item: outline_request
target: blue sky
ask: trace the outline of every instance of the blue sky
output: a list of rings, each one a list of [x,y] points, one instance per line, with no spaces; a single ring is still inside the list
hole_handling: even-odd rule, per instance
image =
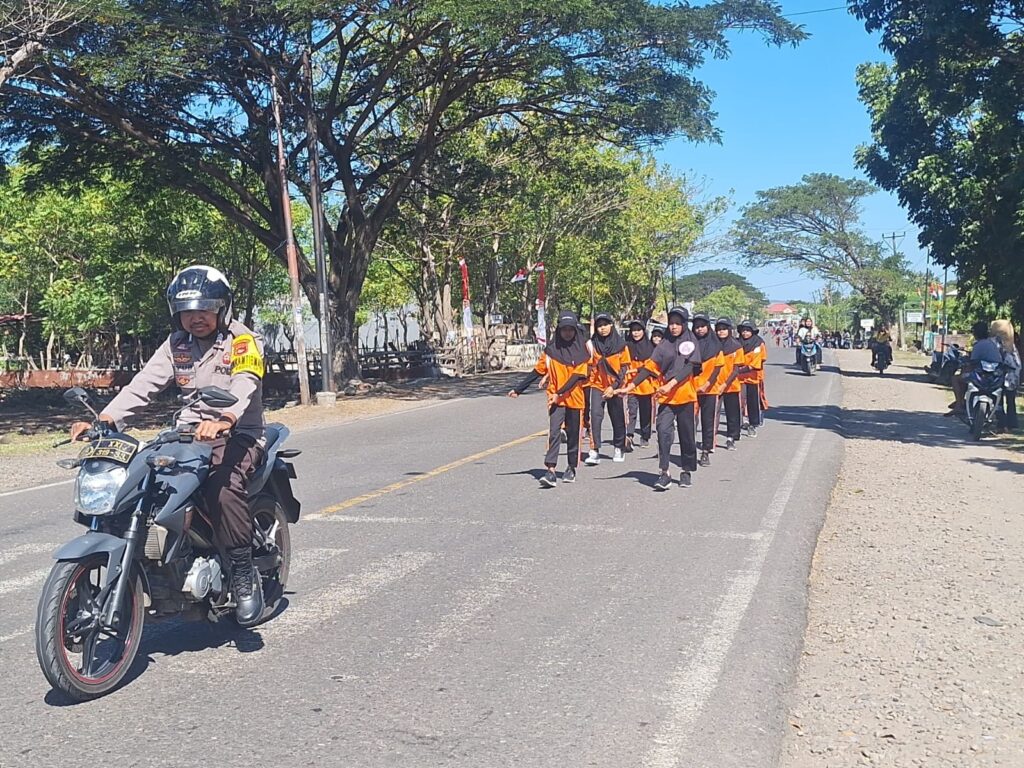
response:
[[[681,140],[669,142],[657,154],[659,159],[695,181],[704,180],[708,195],[727,195],[734,201],[728,220],[734,218],[740,206],[754,200],[757,191],[798,182],[805,173],[822,172],[867,178],[853,163],[854,148],[870,141],[870,122],[865,108],[857,99],[855,68],[863,62],[886,60],[886,54],[878,48],[878,37],[868,34],[861,23],[844,9],[817,13],[806,13],[841,5],[841,0],[782,0],[783,12],[812,36],[796,48],[767,47],[759,37],[749,33],[733,36],[730,59],[710,62],[700,71],[700,77],[717,95],[714,104],[722,137],[722,144],[695,144]],[[874,239],[895,231],[907,235],[897,243],[915,268],[924,270],[925,253],[917,247],[916,233],[894,195],[881,191],[864,202],[863,229]],[[696,266],[690,272],[714,266],[743,270],[772,300],[809,299],[822,282],[797,272],[772,269],[749,270],[720,257],[711,264]]]

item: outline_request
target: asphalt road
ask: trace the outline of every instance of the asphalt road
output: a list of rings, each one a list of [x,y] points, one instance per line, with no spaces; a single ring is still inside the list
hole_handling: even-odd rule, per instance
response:
[[[657,465],[653,449],[630,454],[626,462],[581,469],[578,483],[542,491],[536,480],[545,442],[534,434],[546,427],[543,397],[539,392],[514,401],[496,396],[449,401],[407,412],[293,435],[304,517],[292,531],[294,558],[287,608],[269,623],[250,632],[199,623],[148,626],[137,666],[124,688],[98,701],[68,706],[49,690],[35,659],[31,635],[35,606],[55,546],[81,532],[70,517],[70,484],[0,497],[0,766],[105,765],[117,766],[258,765],[373,767],[468,766],[741,767],[774,766],[785,724],[782,715],[800,652],[810,560],[842,450],[835,420],[841,385],[835,368],[808,379],[783,365],[792,350],[780,350],[768,370],[769,421],[759,434],[696,473],[693,488],[654,493]]]

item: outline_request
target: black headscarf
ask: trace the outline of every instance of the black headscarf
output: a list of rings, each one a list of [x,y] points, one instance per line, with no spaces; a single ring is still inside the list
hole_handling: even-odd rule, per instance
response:
[[[564,309],[559,315],[555,331],[551,340],[544,349],[545,355],[568,367],[574,367],[589,360],[590,354],[583,335],[580,331],[577,316],[572,312]],[[564,327],[572,327],[575,332],[572,340],[567,342],[562,339],[560,330]]]
[[[644,323],[638,320],[629,321],[629,328],[630,332],[627,336],[625,342],[630,351],[630,356],[633,361],[643,361],[649,359],[654,350],[655,346],[647,334]],[[633,339],[632,332],[634,326],[644,330],[644,337],[638,341]]]
[[[732,334],[733,324],[730,318],[724,317],[717,321],[715,326],[716,338],[719,324],[729,329],[730,333],[726,340],[719,339],[723,353],[727,355],[731,355],[743,347],[740,343]]]
[[[741,337],[740,342],[745,352],[748,353],[755,349],[759,346],[765,344],[763,338],[759,335],[758,330],[754,325],[752,321],[744,320],[736,327],[739,329],[746,327],[753,331],[752,335],[748,340]]]
[[[662,342],[655,346],[652,358],[666,379],[675,378],[680,381],[690,375],[695,364],[699,364],[702,360],[699,347],[698,340],[686,325],[689,315],[689,311],[681,307],[673,307],[668,314],[669,322],[674,314],[680,316],[683,321],[683,331],[677,336],[671,335],[667,328]]]
[[[627,345],[619,333],[611,316],[606,313],[600,313],[595,316],[595,331],[591,338],[595,349],[598,353],[604,357],[608,357],[620,353]],[[597,332],[596,326],[603,321],[610,323],[612,327],[611,333],[607,336],[603,337]]]
[[[693,317],[693,325],[695,330],[699,322],[708,326],[708,333],[703,337],[699,336],[694,330],[694,335],[698,340],[702,361],[706,362],[714,360],[714,359],[722,349],[721,343],[717,336],[715,329],[711,325],[709,317],[703,313],[696,313]]]

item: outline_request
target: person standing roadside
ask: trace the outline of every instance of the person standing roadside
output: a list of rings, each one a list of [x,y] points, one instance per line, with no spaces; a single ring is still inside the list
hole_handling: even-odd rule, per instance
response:
[[[1019,426],[1016,408],[1016,399],[1017,391],[1020,385],[1021,367],[1021,359],[1015,343],[1015,336],[1012,324],[1007,320],[994,320],[990,326],[990,336],[999,343],[1003,357],[1003,364],[1007,371],[1004,384],[1003,401],[999,414],[999,428],[1015,433]]]

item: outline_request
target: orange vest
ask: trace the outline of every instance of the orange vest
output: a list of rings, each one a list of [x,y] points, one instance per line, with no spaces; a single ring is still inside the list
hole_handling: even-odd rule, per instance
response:
[[[636,386],[632,394],[639,396],[649,396],[654,394],[658,388],[656,377],[651,376]],[[635,378],[640,369],[645,367],[646,360],[643,361],[630,358],[629,365],[629,372],[626,384],[631,383]]]
[[[697,401],[697,395],[693,376],[690,376],[678,383],[668,394],[657,396],[657,403],[664,405],[680,405]],[[660,385],[665,383],[662,373],[652,357],[644,362],[644,367],[658,375]]]
[[[606,358],[596,351],[593,351],[590,363],[590,374],[588,386],[597,387],[603,390],[610,386],[616,385],[616,380],[608,371],[603,361],[607,361],[607,367],[614,371],[629,370],[631,360],[628,346],[621,351]]]
[[[744,365],[752,369],[749,373],[742,374],[738,377],[742,383],[746,384],[759,383],[763,381],[764,374],[763,369],[767,356],[766,348],[764,344],[760,344],[749,352],[744,354]]]
[[[726,389],[726,383],[732,375],[735,369],[745,364],[745,354],[741,346],[731,354],[723,355],[724,365],[719,377],[716,394],[733,393],[739,393],[742,387],[739,377],[735,378]]]
[[[574,367],[567,366],[549,357],[543,353],[534,369],[539,375],[547,377],[547,392],[552,395],[556,395],[559,391],[573,375],[587,376],[588,371],[586,361]],[[582,381],[563,394],[558,396],[557,405],[582,410],[585,406],[585,398]]]
[[[717,387],[724,374],[725,355],[720,350],[713,359],[709,361],[703,361],[701,364],[701,372],[694,377],[696,390],[700,390],[707,386],[715,369],[721,366],[723,370],[719,371],[719,375],[715,387]],[[704,394],[719,394],[710,389]]]

